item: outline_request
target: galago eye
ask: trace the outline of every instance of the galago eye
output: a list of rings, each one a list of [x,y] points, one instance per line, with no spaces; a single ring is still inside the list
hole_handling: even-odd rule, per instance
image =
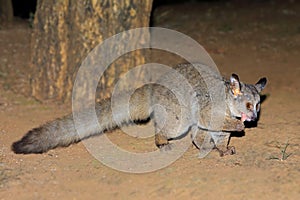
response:
[[[253,106],[252,103],[248,102],[247,101],[246,106],[248,110],[253,110]]]

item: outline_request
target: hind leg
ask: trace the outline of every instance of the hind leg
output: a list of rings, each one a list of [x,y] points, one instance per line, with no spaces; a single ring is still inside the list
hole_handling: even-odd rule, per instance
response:
[[[218,151],[220,156],[232,155],[236,153],[235,148],[234,146],[228,146],[229,141],[230,137],[230,133],[220,132],[212,132],[204,131],[199,129],[199,130],[192,135],[192,139],[195,146],[199,149],[200,153],[199,154],[199,158],[203,158],[214,149]]]
[[[168,141],[178,136],[177,131],[178,133],[177,126],[175,125],[179,124],[178,120],[174,117],[174,113],[167,113],[161,110],[157,111],[153,113],[153,118],[155,129],[155,143],[158,148],[163,151],[168,151],[172,149],[173,148],[171,148],[173,144]]]
[[[154,116],[155,135],[155,143],[158,148],[163,151],[167,151],[171,150],[173,145],[176,145],[173,143],[168,142],[181,135],[181,131],[176,129],[178,129],[179,128],[175,125],[179,124],[178,120],[172,114],[174,113],[168,113],[165,118],[160,115],[158,117],[156,112]]]

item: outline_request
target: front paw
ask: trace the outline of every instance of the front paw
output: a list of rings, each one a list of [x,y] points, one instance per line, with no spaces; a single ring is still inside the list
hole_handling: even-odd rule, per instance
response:
[[[228,131],[235,132],[235,131],[239,132],[244,130],[245,128],[244,123],[240,120],[236,119],[232,119],[228,120],[228,118],[225,122],[225,125],[223,127],[223,131]]]
[[[243,122],[239,120],[238,120],[236,124],[236,131],[240,132],[244,130],[245,128],[245,126]]]

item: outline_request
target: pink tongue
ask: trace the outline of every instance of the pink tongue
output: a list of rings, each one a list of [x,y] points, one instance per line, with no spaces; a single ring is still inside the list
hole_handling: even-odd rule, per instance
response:
[[[243,122],[247,119],[247,115],[243,113],[242,112],[241,119],[242,123]]]

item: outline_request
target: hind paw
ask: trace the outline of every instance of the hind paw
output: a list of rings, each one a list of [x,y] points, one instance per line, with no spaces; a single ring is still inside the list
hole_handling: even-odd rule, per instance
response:
[[[170,151],[173,149],[174,145],[175,144],[169,143],[168,144],[160,145],[159,148],[161,152],[165,152]]]

